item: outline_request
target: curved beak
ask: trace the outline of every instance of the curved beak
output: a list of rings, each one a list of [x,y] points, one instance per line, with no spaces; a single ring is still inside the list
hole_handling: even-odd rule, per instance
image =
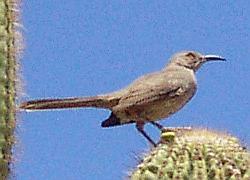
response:
[[[204,55],[203,57],[204,61],[226,61],[226,59],[224,57],[216,55]]]

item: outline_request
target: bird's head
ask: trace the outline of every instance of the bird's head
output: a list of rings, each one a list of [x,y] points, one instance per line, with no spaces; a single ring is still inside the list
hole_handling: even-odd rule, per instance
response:
[[[210,61],[225,61],[225,58],[222,57],[217,55],[203,55],[197,52],[193,51],[184,51],[186,52],[181,52],[177,53],[171,57],[170,65],[171,64],[181,66],[186,68],[191,69],[195,71],[197,71],[203,63]]]

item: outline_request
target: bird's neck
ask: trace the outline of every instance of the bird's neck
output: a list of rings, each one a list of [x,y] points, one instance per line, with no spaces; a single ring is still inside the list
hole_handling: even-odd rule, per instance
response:
[[[195,71],[193,69],[189,68],[188,67],[173,63],[171,63],[167,65],[163,68],[163,71],[178,71],[176,70],[180,71],[179,70],[190,72],[195,73]]]

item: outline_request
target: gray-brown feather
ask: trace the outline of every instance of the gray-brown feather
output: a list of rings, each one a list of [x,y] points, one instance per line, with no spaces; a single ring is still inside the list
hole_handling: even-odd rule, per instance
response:
[[[52,99],[48,99],[34,100],[25,102],[20,105],[20,108],[24,109],[33,110],[40,110],[53,109],[72,108],[91,107],[108,108],[110,109],[118,103],[119,99],[115,98],[111,98],[108,96],[102,95],[104,96],[81,97],[77,98],[72,98]]]
[[[112,111],[121,122],[121,124],[128,123],[132,121],[150,121],[159,120],[167,117],[174,113],[184,106],[192,97],[195,93],[196,89],[196,82],[193,71],[182,69],[184,71],[180,73],[179,69],[169,69],[166,71],[162,71],[146,75],[136,80],[129,86],[123,92],[117,105],[112,108]]]

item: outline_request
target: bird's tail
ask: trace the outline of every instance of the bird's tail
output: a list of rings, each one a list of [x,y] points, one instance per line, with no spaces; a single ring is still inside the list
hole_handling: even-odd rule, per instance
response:
[[[104,96],[95,96],[87,97],[73,98],[53,99],[47,99],[33,100],[21,103],[20,107],[18,108],[29,110],[37,110],[56,109],[73,108],[90,107],[94,107],[110,109],[118,103],[118,99],[114,98],[110,98],[109,96],[102,95]]]

